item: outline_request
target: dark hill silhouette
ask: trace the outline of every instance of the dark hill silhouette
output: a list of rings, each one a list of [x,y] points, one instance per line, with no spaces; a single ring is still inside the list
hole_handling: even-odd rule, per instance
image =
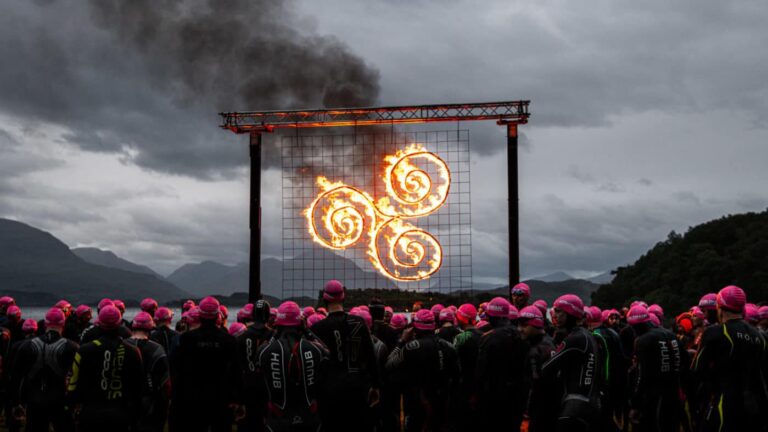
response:
[[[111,251],[88,247],[72,248],[71,251],[76,255],[85,261],[90,263],[107,267],[120,269],[137,273],[149,274],[161,278],[163,277],[147,266],[137,264],[124,259],[118,256]]]
[[[28,294],[29,298],[22,304],[31,305],[49,305],[48,300],[36,293],[52,294],[60,298],[65,298],[74,303],[93,303],[104,297],[120,298],[127,301],[135,301],[150,296],[162,301],[184,297],[187,293],[170,283],[152,275],[136,273],[87,263],[72,252],[68,246],[50,234],[17,221],[0,218],[0,292],[14,292],[17,296]]]
[[[608,305],[615,306],[625,305],[635,299],[641,298],[650,303],[658,303],[671,312],[680,312],[697,303],[700,297],[707,292],[716,292],[726,285],[735,284],[745,289],[749,302],[757,303],[768,300],[768,210],[762,212],[731,215],[690,228],[683,236],[672,231],[665,241],[659,242],[633,264],[618,268],[614,280],[610,283],[602,286],[593,294],[593,301],[600,306]]]

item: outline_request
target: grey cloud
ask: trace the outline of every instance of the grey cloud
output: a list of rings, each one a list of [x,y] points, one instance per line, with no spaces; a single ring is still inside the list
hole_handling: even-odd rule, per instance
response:
[[[653,181],[649,179],[645,178],[641,178],[637,180],[637,183],[643,186],[651,186],[653,185]]]

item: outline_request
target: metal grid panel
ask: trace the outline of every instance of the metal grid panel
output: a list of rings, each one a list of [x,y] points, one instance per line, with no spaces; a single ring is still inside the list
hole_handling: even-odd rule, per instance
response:
[[[314,298],[324,282],[330,279],[339,279],[349,288],[397,288],[409,290],[435,290],[448,292],[472,288],[470,167],[469,130],[445,131],[309,136],[291,135],[282,137],[283,243],[283,298],[304,296]],[[394,281],[378,273],[368,259],[364,242],[338,252],[328,249],[311,241],[304,211],[320,192],[315,179],[321,175],[334,182],[339,181],[367,192],[376,200],[386,195],[383,179],[384,156],[393,154],[413,143],[418,143],[444,160],[451,171],[450,192],[443,206],[434,213],[420,218],[408,219],[409,223],[427,231],[438,239],[443,249],[442,267],[428,279],[411,282]]]

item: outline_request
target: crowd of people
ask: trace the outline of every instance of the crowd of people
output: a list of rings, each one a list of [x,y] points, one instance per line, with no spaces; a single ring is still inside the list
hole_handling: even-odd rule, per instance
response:
[[[184,303],[180,319],[150,298],[141,301],[141,310],[130,323],[124,320],[125,304],[105,298],[98,304],[95,318],[89,305],[74,306],[63,300],[47,311],[42,321],[25,319],[12,297],[0,297],[0,400],[8,429],[35,431],[177,431],[402,431],[498,430],[523,431],[759,431],[768,429],[767,349],[768,307],[750,304],[741,288],[732,285],[702,297],[698,304],[675,317],[665,317],[662,307],[637,301],[619,310],[586,306],[577,295],[562,295],[551,305],[531,298],[530,287],[521,283],[510,289],[510,300],[498,296],[487,303],[451,306],[415,304],[410,313],[397,313],[378,299],[345,310],[345,287],[334,279],[323,286],[323,305],[315,309],[287,301],[273,309],[264,299],[244,306],[230,325],[229,311],[213,297]]]

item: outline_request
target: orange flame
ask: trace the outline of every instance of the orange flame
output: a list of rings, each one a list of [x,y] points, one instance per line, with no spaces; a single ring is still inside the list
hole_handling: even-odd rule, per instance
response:
[[[313,241],[329,249],[342,250],[355,244],[365,237],[368,244],[367,256],[376,269],[389,278],[400,281],[414,281],[426,279],[439,270],[442,264],[442,248],[438,240],[431,234],[408,223],[403,219],[413,219],[434,213],[444,204],[450,189],[450,172],[446,163],[435,154],[427,151],[419,144],[413,144],[393,155],[385,156],[387,164],[383,178],[388,196],[376,201],[366,192],[339,182],[332,182],[321,176],[316,179],[321,192],[304,212],[308,222],[308,230]],[[438,175],[435,183],[426,170],[420,167],[425,164],[431,164]]]

